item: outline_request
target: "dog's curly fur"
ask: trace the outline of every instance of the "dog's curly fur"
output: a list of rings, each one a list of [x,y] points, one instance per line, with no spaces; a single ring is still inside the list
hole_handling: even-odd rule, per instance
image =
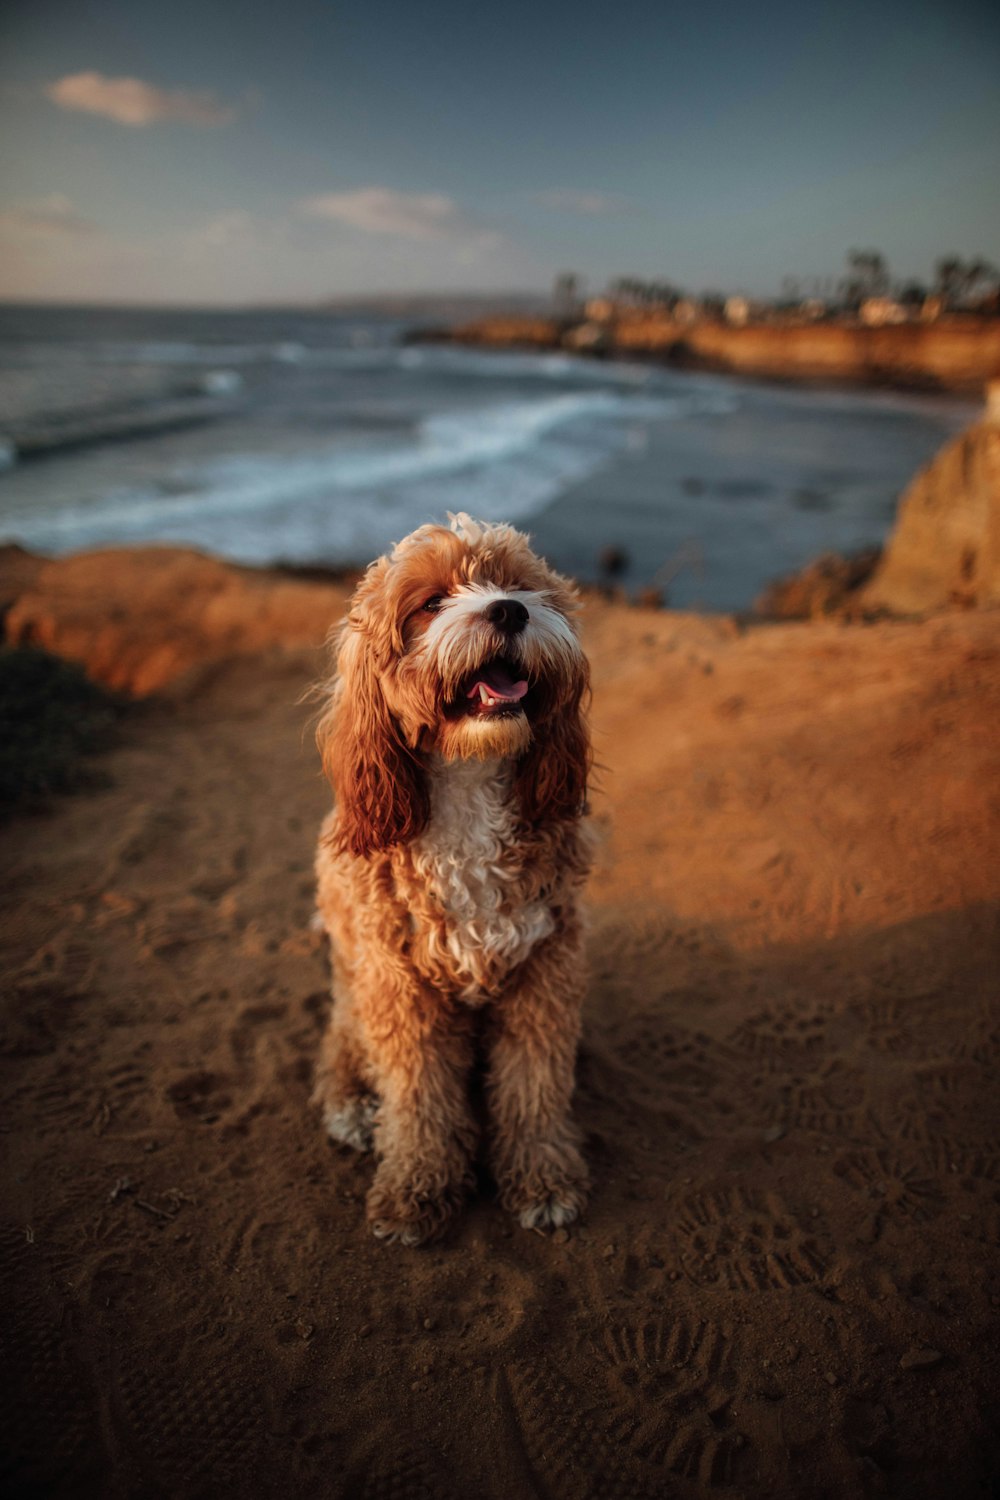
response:
[[[315,1095],[331,1137],[360,1150],[374,1145],[380,1163],[367,1201],[370,1226],[379,1238],[414,1244],[438,1234],[471,1185],[478,1130],[468,1088],[477,1058],[483,1059],[489,1159],[503,1203],[529,1228],[558,1226],[576,1219],[586,1200],[587,1176],[570,1110],[583,983],[583,948],[579,895],[590,863],[584,813],[591,754],[584,716],[589,674],[575,626],[576,597],[571,585],[534,554],[521,532],[458,515],[450,528],[424,525],[369,567],[335,640],[336,667],[317,737],[336,803],[321,832],[317,861],[319,913],[332,941],[335,1004],[319,1062]]]

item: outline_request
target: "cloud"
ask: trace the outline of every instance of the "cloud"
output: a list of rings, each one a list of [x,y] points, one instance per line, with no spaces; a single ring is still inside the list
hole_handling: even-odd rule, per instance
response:
[[[494,232],[476,225],[466,217],[451,198],[441,194],[420,194],[400,192],[376,186],[348,191],[322,194],[300,201],[298,211],[308,218],[340,223],[369,234],[390,236],[415,241],[447,241],[470,248],[491,248],[499,242]]]
[[[618,197],[606,194],[569,189],[553,189],[532,194],[533,201],[544,207],[559,211],[585,215],[600,216],[612,214],[620,210],[624,202]]]
[[[328,214],[308,217],[299,202],[286,202],[276,213],[260,214],[229,201],[194,221],[145,228],[137,221],[120,231],[86,223],[66,197],[54,195],[30,202],[10,203],[0,216],[0,296],[40,300],[222,305],[276,302],[321,303],[335,297],[454,292],[541,286],[551,281],[553,268],[498,231],[473,223],[456,205],[431,217],[430,229],[417,239],[398,232],[398,225],[368,233]]]
[[[249,214],[241,210],[219,212],[194,232],[192,239],[213,248],[225,248],[241,242],[252,236],[256,229],[255,222]]]
[[[60,108],[94,114],[131,127],[143,127],[162,122],[179,123],[202,127],[224,126],[236,119],[237,109],[220,103],[209,91],[166,90],[136,78],[109,78],[97,72],[90,71],[68,75],[46,86],[45,95]]]
[[[97,225],[77,213],[71,201],[62,194],[54,193],[42,198],[14,204],[0,212],[0,230],[7,235],[62,238],[99,233]]]

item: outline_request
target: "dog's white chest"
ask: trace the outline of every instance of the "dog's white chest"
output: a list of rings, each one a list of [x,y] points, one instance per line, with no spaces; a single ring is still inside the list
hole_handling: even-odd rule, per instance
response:
[[[413,847],[415,867],[442,912],[441,932],[431,935],[431,947],[444,946],[452,967],[467,981],[463,994],[473,1000],[491,979],[510,970],[525,959],[535,945],[555,929],[551,911],[543,901],[517,902],[513,888],[518,872],[512,856],[516,834],[512,768],[500,761],[436,762],[431,771],[431,817],[427,828]]]

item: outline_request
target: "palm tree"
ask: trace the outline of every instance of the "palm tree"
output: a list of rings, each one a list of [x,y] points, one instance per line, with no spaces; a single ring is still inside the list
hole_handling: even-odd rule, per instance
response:
[[[847,306],[856,311],[866,299],[885,295],[889,285],[888,265],[884,256],[876,250],[852,250],[847,254],[848,276],[842,284],[842,290]]]
[[[977,286],[981,283],[986,283],[995,286],[1000,277],[996,268],[991,263],[980,257],[967,263],[964,268],[964,278],[962,293],[964,300],[972,297]]]

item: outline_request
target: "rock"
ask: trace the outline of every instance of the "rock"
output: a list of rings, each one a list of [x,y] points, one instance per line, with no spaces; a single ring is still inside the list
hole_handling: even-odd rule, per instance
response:
[[[89,552],[45,562],[34,572],[15,556],[10,585],[16,592],[5,620],[6,639],[13,644],[31,644],[79,663],[93,680],[124,693],[140,697],[159,690],[192,668],[236,656],[255,654],[270,647],[318,646],[344,609],[347,589],[235,567],[185,548],[147,547]]]
[[[872,576],[881,556],[880,548],[869,548],[848,556],[831,553],[823,555],[800,572],[772,582],[754,603],[754,613],[768,619],[813,619],[850,612],[849,607],[859,599],[859,592]]]
[[[932,1348],[915,1346],[905,1352],[899,1362],[899,1368],[903,1370],[929,1369],[939,1365],[944,1357],[941,1352]]]
[[[950,605],[970,607],[1000,603],[1000,420],[990,416],[947,445],[906,490],[899,505],[896,525],[877,571],[861,595],[864,607],[908,614],[919,614]]]

